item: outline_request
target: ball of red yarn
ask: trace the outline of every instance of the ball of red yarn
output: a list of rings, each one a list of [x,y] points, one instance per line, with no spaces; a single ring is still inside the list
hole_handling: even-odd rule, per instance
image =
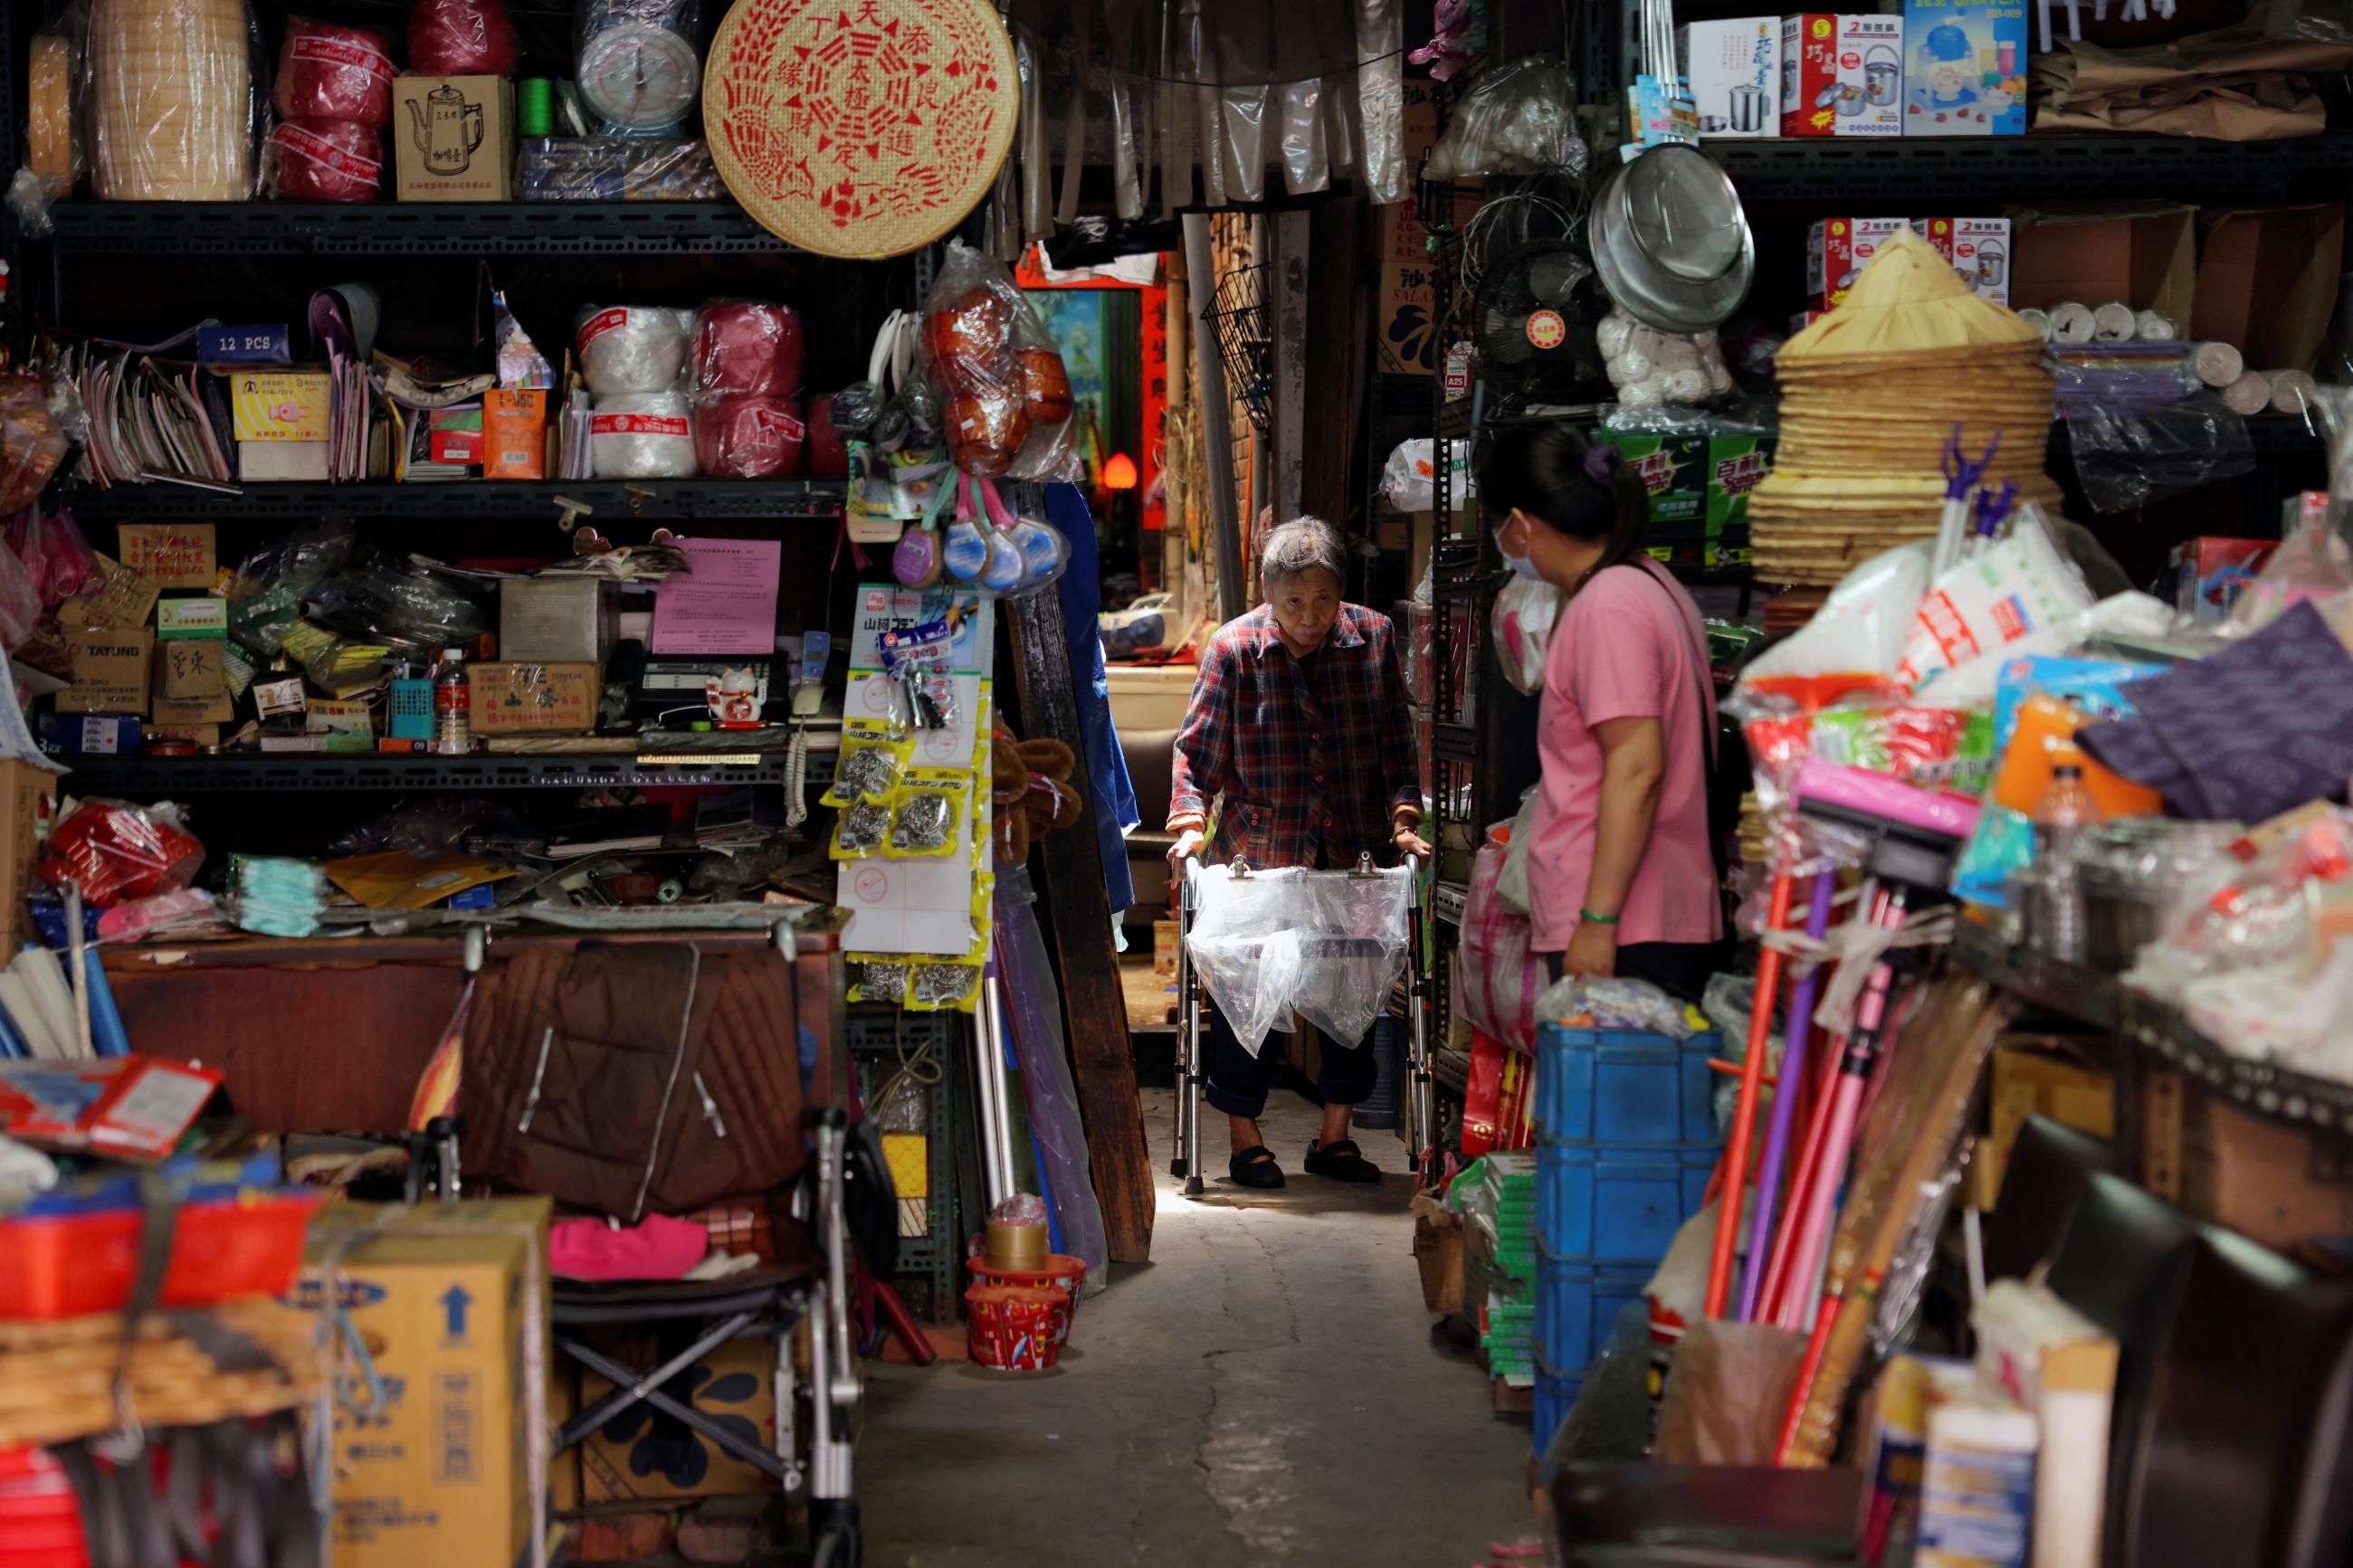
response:
[[[316,119],[352,121],[379,128],[390,122],[392,82],[396,73],[384,36],[370,29],[299,18],[290,21],[280,54],[273,102],[280,120]]]
[[[789,476],[800,472],[806,432],[797,397],[778,397],[756,395],[723,395],[697,402],[694,423],[694,442],[699,468],[705,476],[753,479]]]
[[[802,321],[789,305],[721,299],[706,303],[696,314],[691,346],[694,385],[702,392],[789,396],[800,391],[804,353]]]
[[[807,475],[816,478],[845,478],[849,468],[845,438],[835,425],[832,415],[833,394],[822,394],[808,398],[805,443],[805,468]]]
[[[303,119],[282,121],[272,129],[264,155],[270,193],[279,199],[314,202],[368,202],[377,198],[383,178],[383,149],[380,132],[373,126],[340,120]]]
[[[515,66],[518,44],[503,0],[416,0],[408,17],[409,73],[419,75],[509,75]]]

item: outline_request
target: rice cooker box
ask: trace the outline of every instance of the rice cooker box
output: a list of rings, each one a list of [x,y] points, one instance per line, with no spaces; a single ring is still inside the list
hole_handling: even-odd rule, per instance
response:
[[[1904,18],[1896,16],[1806,14],[1786,17],[1781,27],[1781,136],[1892,137],[1904,133]]]
[[[1679,68],[1695,107],[1698,128],[1702,138],[1763,138],[1777,134],[1780,77],[1779,58],[1781,22],[1776,16],[1694,22],[1679,28],[1676,39]]]
[[[1809,228],[1807,260],[1808,303],[1814,310],[1828,311],[1842,302],[1865,265],[1874,257],[1879,247],[1908,226],[1909,219],[1899,217],[1830,217],[1815,221]]]
[[[1911,219],[1912,227],[1928,240],[1955,268],[1957,274],[1980,297],[2006,308],[2010,305],[2010,259],[2012,241],[2011,222],[2008,217],[1933,217]]]

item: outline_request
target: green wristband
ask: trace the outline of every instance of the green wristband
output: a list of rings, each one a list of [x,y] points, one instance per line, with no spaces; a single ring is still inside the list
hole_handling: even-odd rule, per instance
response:
[[[1579,916],[1582,921],[1599,925],[1615,927],[1620,923],[1620,917],[1615,915],[1604,916],[1581,908]]]

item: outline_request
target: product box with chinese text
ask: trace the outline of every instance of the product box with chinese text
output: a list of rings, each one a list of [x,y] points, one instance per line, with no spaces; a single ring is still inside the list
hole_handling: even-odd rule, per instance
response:
[[[1386,374],[1430,375],[1436,371],[1436,334],[1431,316],[1436,303],[1432,270],[1435,261],[1384,263],[1379,269],[1379,290],[1376,300],[1377,372]]]
[[[553,733],[587,733],[595,729],[602,691],[601,667],[586,662],[488,662],[468,668],[470,724],[476,735],[524,732]]]
[[[2030,8],[2024,0],[1904,0],[1905,90],[1904,136],[1971,136],[2023,134],[2027,127],[2027,69]]]
[[[1809,306],[1819,310],[1831,310],[1843,300],[1863,268],[1873,257],[1881,245],[1908,226],[1905,217],[1830,217],[1815,221],[1809,228],[1806,274]]]
[[[488,75],[434,77],[403,75],[395,80],[395,121],[388,133],[396,147],[396,195],[399,201],[502,202],[512,200],[512,175],[515,156],[512,86],[504,78]]]
[[[542,1561],[537,1531],[548,1461],[545,1409],[548,1318],[547,1248],[551,1205],[544,1197],[435,1205],[408,1210],[335,1205],[312,1222],[305,1271],[286,1301],[290,1309],[313,1312],[332,1299],[373,1363],[374,1387],[344,1348],[335,1371],[332,1542],[337,1568],[419,1568],[419,1564],[480,1563],[504,1568]]]
[[[1990,302],[2007,307],[2010,301],[2010,260],[2012,239],[2010,220],[2007,217],[1915,217],[1911,221],[1912,227],[1933,244],[1971,289]]]
[[[1778,134],[1781,21],[1778,16],[1688,23],[1676,31],[1678,63],[1695,107],[1699,134],[1704,138],[1762,138]]]
[[[1900,16],[1805,14],[1785,18],[1781,37],[1780,134],[1788,137],[1891,137],[1903,134],[1903,20]]]

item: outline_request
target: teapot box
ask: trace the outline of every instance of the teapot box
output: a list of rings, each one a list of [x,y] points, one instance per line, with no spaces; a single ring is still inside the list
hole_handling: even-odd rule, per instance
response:
[[[512,171],[515,163],[514,120],[511,83],[506,78],[485,75],[436,77],[403,75],[396,79],[394,122],[389,132],[396,147],[396,196],[403,201],[507,202],[512,199]]]

